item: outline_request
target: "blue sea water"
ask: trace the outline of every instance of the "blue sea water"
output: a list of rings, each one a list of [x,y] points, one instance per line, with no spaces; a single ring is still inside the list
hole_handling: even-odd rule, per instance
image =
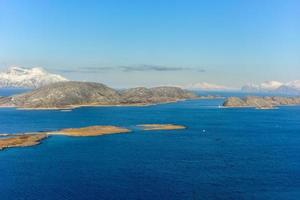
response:
[[[28,111],[5,108],[0,108],[0,133],[14,133],[47,130],[53,130],[70,127],[80,127],[94,125],[115,125],[133,129],[131,133],[110,135],[95,137],[83,137],[77,138],[61,136],[53,136],[34,147],[18,148],[7,149],[0,152],[0,200],[48,200],[59,199],[82,200],[105,199],[168,199],[172,200],[193,199],[300,199],[300,106],[288,106],[270,110],[240,109],[222,109],[217,106],[223,103],[221,98],[214,100],[196,100],[145,107],[88,107],[76,109],[70,112],[52,111]],[[187,126],[187,130],[157,131],[142,131],[134,126],[143,123],[173,123]]]

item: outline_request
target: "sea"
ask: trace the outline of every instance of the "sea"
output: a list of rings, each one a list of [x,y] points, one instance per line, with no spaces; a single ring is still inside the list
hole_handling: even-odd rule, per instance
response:
[[[23,148],[11,148],[0,151],[0,200],[119,200],[123,199],[138,200],[163,200],[250,199],[273,199],[296,200],[300,199],[300,106],[282,106],[277,109],[263,110],[248,108],[221,108],[224,99],[199,99],[159,105],[140,107],[87,107],[75,109],[69,112],[64,112],[57,110],[20,110],[13,108],[0,108],[0,133],[19,133],[81,127],[95,125],[113,125],[132,129],[132,132],[94,137],[80,137],[52,136],[36,146]],[[187,126],[186,130],[152,131],[143,131],[135,126],[149,123],[170,123]],[[8,90],[0,90],[0,96],[8,95],[23,92],[19,90]],[[231,96],[230,92],[221,94],[225,96]],[[245,94],[234,94],[241,96]]]

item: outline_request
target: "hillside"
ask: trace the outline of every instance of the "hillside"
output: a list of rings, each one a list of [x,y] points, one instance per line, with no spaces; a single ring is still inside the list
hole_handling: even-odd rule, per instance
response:
[[[17,95],[0,99],[0,106],[9,106],[23,108],[46,108],[50,109],[57,108],[66,108],[93,105],[115,105],[146,104],[169,102],[178,101],[178,100],[195,98],[195,95],[187,91],[174,87],[159,87],[147,89],[148,88],[136,88],[130,89],[120,92],[106,86],[106,85],[98,83],[82,82],[68,81],[70,82],[64,82],[54,83],[32,91],[27,93]]]
[[[280,97],[276,96],[272,97],[265,97],[247,96],[249,97],[242,98],[234,97],[230,97],[225,100],[223,104],[224,107],[254,107],[260,109],[264,109],[273,108],[274,106],[287,105],[296,105],[300,104],[300,97]]]

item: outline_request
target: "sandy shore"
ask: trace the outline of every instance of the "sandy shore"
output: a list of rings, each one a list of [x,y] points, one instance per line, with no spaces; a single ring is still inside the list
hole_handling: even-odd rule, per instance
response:
[[[46,133],[49,135],[57,135],[76,136],[97,136],[110,134],[123,133],[127,133],[131,131],[129,129],[113,126],[88,126],[90,127],[76,128],[62,129],[57,131],[49,132]]]
[[[139,127],[143,129],[144,130],[173,130],[182,129],[186,129],[186,127],[181,125],[167,124],[142,124],[140,125],[136,125]]]
[[[2,150],[6,148],[15,147],[22,147],[33,146],[39,144],[41,140],[45,139],[48,136],[45,134],[25,134],[21,135],[14,135],[7,137],[1,138],[0,141],[0,150]]]

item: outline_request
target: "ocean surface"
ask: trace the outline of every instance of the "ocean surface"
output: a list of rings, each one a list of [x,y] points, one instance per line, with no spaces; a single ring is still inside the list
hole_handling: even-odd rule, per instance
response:
[[[88,107],[76,109],[70,112],[52,111],[28,111],[5,108],[0,108],[0,133],[14,133],[36,131],[54,130],[64,128],[89,126],[94,125],[114,125],[133,129],[132,133],[110,135],[95,137],[83,137],[77,138],[62,136],[53,136],[34,147],[18,148],[13,148],[0,151],[0,200],[58,200],[141,199],[151,200],[166,199],[175,200],[192,199],[300,199],[300,106],[287,106],[272,110],[240,109],[219,108],[224,99],[197,100],[143,107]],[[187,130],[157,131],[142,131],[134,126],[142,123],[173,123],[187,126]]]

